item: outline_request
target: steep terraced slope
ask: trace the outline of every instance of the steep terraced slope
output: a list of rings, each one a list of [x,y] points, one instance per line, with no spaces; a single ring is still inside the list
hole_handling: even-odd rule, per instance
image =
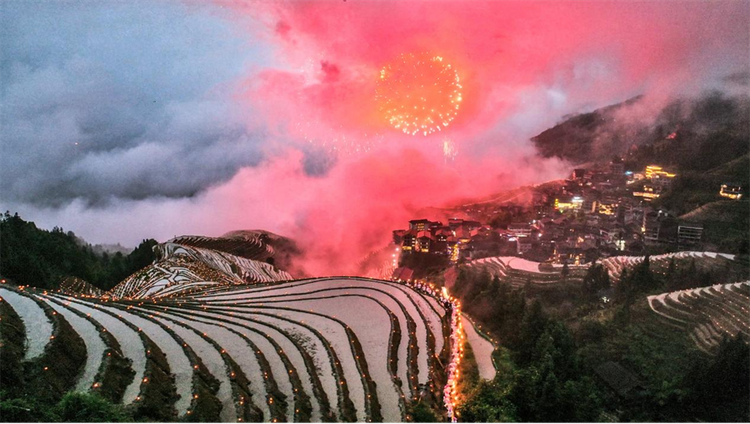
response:
[[[263,283],[275,281],[290,280],[291,275],[269,264],[213,250],[172,243],[164,243],[156,246],[157,259],[155,263],[139,271],[130,276],[107,293],[111,298],[129,298],[133,299],[174,296],[187,291],[197,290],[203,287],[218,285],[233,285],[249,283]]]
[[[535,284],[553,284],[562,281],[562,266],[545,264],[531,261],[518,257],[487,257],[468,262],[463,266],[469,270],[481,270],[486,269],[493,277],[497,276],[515,286],[521,286],[528,282]],[[651,271],[666,270],[670,260],[687,260],[693,258],[700,260],[705,267],[718,266],[725,266],[727,262],[734,260],[734,255],[724,253],[685,251],[672,253],[650,256]],[[644,261],[644,256],[616,256],[596,261],[606,268],[613,282],[618,282],[623,270],[632,268]],[[591,264],[579,265],[581,266],[570,265],[567,281],[581,281]]]
[[[725,336],[735,336],[742,333],[746,341],[750,339],[750,281],[736,283],[711,286],[665,293],[648,297],[648,304],[654,312],[664,319],[665,324],[678,328],[687,332],[699,348],[708,353],[712,353]]]

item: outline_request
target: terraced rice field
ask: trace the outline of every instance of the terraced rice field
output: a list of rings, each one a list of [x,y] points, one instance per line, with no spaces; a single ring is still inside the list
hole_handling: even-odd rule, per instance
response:
[[[734,260],[734,255],[721,253],[709,252],[684,251],[679,252],[650,256],[650,262],[652,269],[655,267],[666,267],[671,259],[677,260],[694,258],[709,262],[714,262],[718,265],[722,265],[728,261]],[[617,257],[605,258],[599,262],[606,267],[613,281],[619,281],[621,274],[624,269],[629,269],[641,263],[645,258],[642,256],[615,256]]]
[[[177,295],[211,286],[222,285],[236,285],[248,283],[266,283],[276,281],[292,280],[292,276],[286,272],[275,268],[269,264],[219,251],[168,242],[156,246],[157,262],[135,273],[113,288],[107,295],[113,298],[128,298],[132,299],[153,298]]]
[[[699,348],[708,353],[712,353],[725,336],[744,335],[745,340],[750,340],[750,282],[746,282],[718,285],[665,293],[648,297],[648,303],[652,310],[661,317],[666,324],[687,332]]]
[[[471,261],[464,265],[467,269],[474,270],[486,269],[492,276],[496,276],[514,286],[521,286],[528,282],[541,285],[552,284],[562,281],[562,265],[549,266],[517,257],[489,257]],[[734,255],[723,253],[685,251],[673,253],[651,256],[650,261],[652,269],[657,271],[662,267],[665,271],[671,258],[677,260],[684,260],[692,258],[700,259],[704,266],[723,266],[728,261],[734,261]],[[607,269],[613,282],[618,282],[624,269],[629,269],[639,264],[644,260],[644,256],[616,256],[596,261]],[[570,264],[569,269],[568,281],[582,281],[590,265],[590,264],[576,266]]]
[[[25,360],[32,366],[46,366],[52,351],[60,352],[55,336],[82,340],[87,355],[68,390],[101,392],[134,409],[151,404],[162,405],[173,420],[183,419],[196,412],[211,420],[227,422],[246,421],[287,422],[324,421],[405,421],[407,404],[427,395],[445,403],[451,413],[452,370],[456,369],[461,354],[457,304],[426,286],[360,278],[324,278],[260,284],[201,284],[176,278],[164,288],[138,287],[129,298],[84,296],[0,286],[1,311],[13,310],[2,315],[3,324],[17,319],[26,332]],[[223,253],[214,256],[199,252],[202,262],[227,260]],[[190,290],[168,290],[184,283]]]
[[[546,270],[540,269],[540,263],[527,260],[523,258],[515,257],[490,257],[474,260],[467,263],[465,267],[470,270],[480,270],[485,269],[494,277],[496,276],[514,286],[518,287],[522,286],[528,282],[543,285],[556,283],[562,280],[562,266],[553,266]],[[569,266],[569,271],[568,280],[571,281],[582,279],[588,269],[588,265],[580,266]]]
[[[465,315],[463,315],[463,329],[466,336],[466,340],[472,348],[477,365],[480,378],[488,380],[494,379],[496,374],[496,369],[494,365],[492,357],[495,347],[492,341],[488,340],[488,336],[482,334],[480,329]]]
[[[188,246],[213,250],[222,252],[249,259],[264,260],[274,254],[274,250],[272,246],[264,242],[258,234],[245,234],[241,236],[226,237],[184,236],[177,237],[167,242],[169,243],[180,244]]]

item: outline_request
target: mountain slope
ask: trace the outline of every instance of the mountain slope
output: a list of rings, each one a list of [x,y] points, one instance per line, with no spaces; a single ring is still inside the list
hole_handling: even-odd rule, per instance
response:
[[[748,153],[749,147],[747,141],[750,134],[750,100],[747,96],[729,97],[717,92],[711,92],[694,99],[678,99],[657,110],[652,110],[643,98],[637,97],[621,103],[571,117],[534,137],[532,141],[543,157],[557,157],[576,163],[609,161],[613,155],[623,156],[637,170],[650,161],[684,170],[708,170]]]
[[[18,214],[12,215],[7,212],[0,217],[0,232],[2,239],[0,246],[0,273],[2,277],[16,284],[45,288],[56,288],[66,278],[75,277],[83,280],[99,289],[108,290],[132,273],[150,264],[155,259],[152,247],[157,244],[155,240],[145,240],[127,255],[119,253],[109,254],[97,254],[93,246],[84,243],[72,232],[66,232],[61,228],[56,227],[49,231],[39,228],[32,222],[23,220]]]
[[[265,283],[292,279],[291,275],[267,263],[245,258],[220,251],[167,242],[154,247],[158,259],[152,264],[136,272],[109,291],[107,295],[114,298],[153,298],[176,295],[208,286],[227,285],[239,285],[247,283]]]
[[[181,236],[169,241],[174,243],[224,252],[237,256],[249,259],[268,262],[288,271],[294,270],[294,260],[298,258],[301,253],[294,240],[263,230],[238,230],[229,232],[219,237],[191,236]]]

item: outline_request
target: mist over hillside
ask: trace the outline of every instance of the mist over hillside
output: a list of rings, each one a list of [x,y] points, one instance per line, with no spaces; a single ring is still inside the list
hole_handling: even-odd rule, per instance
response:
[[[556,157],[577,164],[596,161],[608,161],[616,154],[641,165],[645,159],[684,169],[710,169],[748,152],[748,138],[750,134],[750,97],[744,94],[734,94],[714,90],[693,98],[679,98],[654,107],[646,97],[636,97],[621,103],[571,117],[531,139],[543,158]]]

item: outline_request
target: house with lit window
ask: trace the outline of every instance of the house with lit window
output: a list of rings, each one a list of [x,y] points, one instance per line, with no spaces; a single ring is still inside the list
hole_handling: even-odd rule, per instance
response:
[[[417,233],[416,241],[417,239],[416,246],[416,251],[425,253],[429,253],[434,242],[434,236],[428,231],[421,231]]]
[[[409,221],[409,230],[423,231],[429,229],[429,227],[432,223],[433,222],[427,219],[416,219],[418,220],[413,220]]]
[[[508,225],[508,232],[513,236],[518,238],[531,237],[532,229],[531,225],[525,222],[515,222]]]
[[[579,210],[582,208],[584,201],[582,197],[578,196],[571,197],[564,197],[556,198],[554,203],[554,207],[556,211],[563,212],[572,210],[575,211]]]
[[[644,184],[643,189],[639,191],[634,191],[633,196],[642,198],[645,201],[649,202],[656,198],[660,197],[662,190],[662,186],[657,185],[653,184]]]

